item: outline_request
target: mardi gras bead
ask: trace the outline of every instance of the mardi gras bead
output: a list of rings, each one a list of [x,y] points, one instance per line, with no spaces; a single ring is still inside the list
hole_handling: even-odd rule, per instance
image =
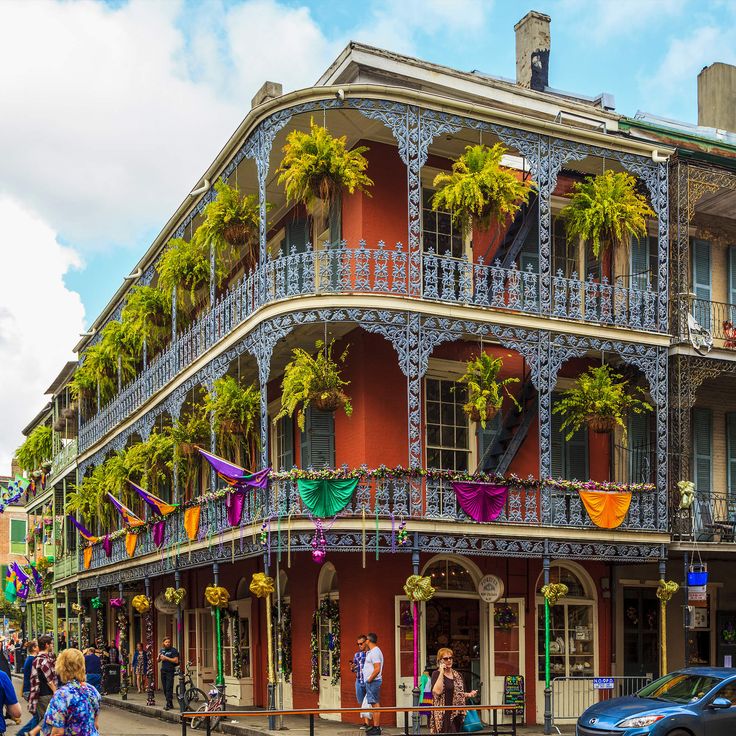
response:
[[[259,598],[263,598],[270,594],[274,593],[275,589],[274,583],[274,579],[262,573],[254,573],[249,588],[254,595]]]
[[[430,600],[435,595],[435,589],[431,584],[431,579],[428,577],[423,577],[419,575],[412,575],[407,578],[404,588],[406,595],[413,601],[417,602]]]
[[[265,546],[267,544],[268,534],[267,530],[268,526],[268,522],[263,522],[260,533],[260,543]]]
[[[229,601],[229,593],[224,587],[211,585],[205,589],[205,599],[212,607],[219,608],[226,608]]]
[[[408,532],[406,529],[406,522],[402,521],[399,526],[397,537],[397,542],[399,546],[404,546],[408,544],[410,540]]]
[[[165,591],[164,596],[167,602],[172,603],[175,605],[179,606],[182,602],[186,594],[186,590],[184,588],[180,588],[176,589],[172,587],[168,587]]]
[[[142,614],[146,613],[150,610],[151,604],[150,599],[145,595],[140,594],[135,596],[132,600],[132,606],[138,613]]]
[[[317,519],[316,524],[315,534],[311,542],[312,551],[311,552],[313,561],[318,564],[322,563],[326,556],[327,543],[324,534],[323,526],[321,520]]]

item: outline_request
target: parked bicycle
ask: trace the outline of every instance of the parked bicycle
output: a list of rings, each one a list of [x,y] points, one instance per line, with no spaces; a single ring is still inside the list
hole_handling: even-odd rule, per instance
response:
[[[184,690],[183,699],[184,705],[187,710],[191,710],[192,703],[206,703],[208,697],[204,690],[196,687],[192,675],[191,669],[192,663],[188,662],[185,671],[183,686]]]
[[[224,687],[221,693],[217,688],[213,688],[208,692],[208,701],[199,707],[196,712],[201,713],[211,713],[222,712],[226,710],[226,696]],[[208,718],[210,722],[210,729],[213,730],[222,719],[222,716],[193,716],[191,724],[194,729],[205,729]]]

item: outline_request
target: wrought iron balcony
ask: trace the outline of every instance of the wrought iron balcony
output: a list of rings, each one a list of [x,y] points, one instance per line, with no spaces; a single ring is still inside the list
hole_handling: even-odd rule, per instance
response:
[[[736,305],[728,303],[722,303],[701,299],[693,299],[691,307],[691,313],[700,326],[709,331],[714,341],[714,347],[736,350]]]
[[[697,491],[692,504],[688,509],[682,509],[674,508],[671,513],[673,538],[682,541],[707,542],[735,542],[736,518],[736,494],[723,491],[717,492],[709,492]]]
[[[479,524],[471,520],[460,507],[448,478],[401,475],[397,477],[377,477],[373,475],[360,476],[356,491],[339,518],[354,519],[357,529],[364,518],[390,520],[398,526],[400,518],[420,522],[468,522],[477,527],[480,534],[491,530],[498,535],[503,527],[557,527],[577,529],[595,529],[576,490],[562,490],[536,484],[532,487],[509,485],[506,503],[496,520],[488,524]],[[266,492],[246,493],[239,527],[232,527],[228,519],[224,496],[202,503],[197,542],[223,543],[222,533],[235,530],[231,543],[236,551],[244,538],[244,527],[271,519],[275,526],[277,517],[281,519],[282,529],[287,517],[293,520],[309,518],[309,511],[304,507],[295,480],[275,476]],[[658,493],[647,491],[633,494],[630,509],[619,530],[665,532],[660,519]],[[188,541],[184,527],[184,512],[179,510],[165,517],[166,530],[163,550],[185,550]],[[96,546],[89,569],[96,569],[128,560],[124,535],[112,540],[111,557],[106,557],[100,546]],[[156,553],[151,527],[139,532],[135,558]],[[82,553],[80,549],[79,570],[83,570]]]
[[[60,476],[76,459],[78,452],[78,442],[76,438],[69,441],[64,445],[59,453],[53,458],[50,473],[50,479],[54,479]]]
[[[407,296],[407,252],[401,244],[388,249],[382,241],[374,248],[368,248],[363,240],[356,249],[343,242],[337,245],[278,255],[238,281],[209,308],[204,311],[149,363],[145,369],[115,397],[89,420],[82,423],[79,435],[79,450],[83,451],[101,439],[122,420],[128,417],[155,393],[263,306],[295,297],[319,294],[372,294]],[[649,288],[643,290],[591,279],[565,278],[560,273],[552,279],[551,307],[547,314],[541,311],[540,278],[532,271],[520,272],[514,264],[509,268],[454,258],[429,251],[423,254],[422,299],[647,330],[659,330],[656,318],[657,294]]]

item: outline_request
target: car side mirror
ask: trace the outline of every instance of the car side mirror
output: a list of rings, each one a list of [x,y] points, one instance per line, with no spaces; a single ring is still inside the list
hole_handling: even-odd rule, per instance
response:
[[[732,703],[729,699],[722,697],[716,697],[712,702],[709,707],[716,710],[723,709],[728,709],[732,707]]]

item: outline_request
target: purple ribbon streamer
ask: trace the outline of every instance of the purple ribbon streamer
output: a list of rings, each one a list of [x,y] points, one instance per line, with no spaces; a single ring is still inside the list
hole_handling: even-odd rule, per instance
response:
[[[102,547],[106,555],[106,557],[110,557],[112,552],[112,542],[108,534],[104,536],[102,543]]]
[[[154,524],[152,528],[153,532],[153,540],[156,547],[159,548],[161,547],[164,541],[165,537],[166,524],[165,520],[160,520]]]
[[[245,498],[243,494],[239,492],[231,492],[226,495],[226,507],[229,526],[235,527],[240,524]]]
[[[452,482],[451,484],[461,507],[468,516],[478,522],[488,522],[495,521],[505,506],[509,486],[475,482]]]

